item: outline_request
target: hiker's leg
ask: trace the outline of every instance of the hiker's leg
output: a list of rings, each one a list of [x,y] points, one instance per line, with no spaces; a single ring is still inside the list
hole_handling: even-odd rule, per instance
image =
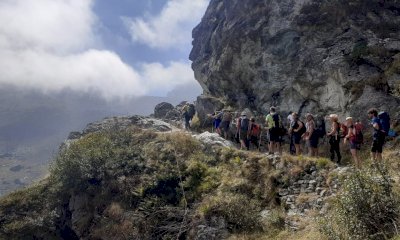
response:
[[[298,157],[300,154],[300,144],[295,144],[296,154]]]
[[[383,150],[384,140],[383,140],[378,143],[380,143],[379,146],[377,153],[377,160],[381,162],[382,160],[382,154]]]
[[[330,157],[331,161],[334,161],[335,157],[335,153],[334,142],[332,141],[330,141]]]
[[[359,168],[358,164],[358,160],[356,154],[356,150],[355,149],[351,149],[350,151],[354,162],[354,165],[358,168]]]
[[[335,151],[336,149],[336,154],[338,159],[337,163],[339,164],[341,163],[341,159],[340,146],[340,140],[337,140],[336,142]]]
[[[376,152],[371,151],[371,158],[375,163],[376,159]]]
[[[380,161],[382,158],[380,153],[382,152],[382,148],[380,142],[378,140],[374,140],[372,145],[371,152],[372,159],[375,161]]]

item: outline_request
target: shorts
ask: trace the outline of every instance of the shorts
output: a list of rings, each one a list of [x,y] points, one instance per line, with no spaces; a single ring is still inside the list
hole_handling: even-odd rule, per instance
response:
[[[228,132],[229,131],[230,121],[222,121],[220,125],[220,127],[224,132]]]
[[[221,121],[221,119],[215,119],[214,122],[214,127],[215,129],[219,128]]]
[[[275,128],[271,128],[270,130],[269,128],[270,141],[273,142],[281,142],[282,140],[281,136],[280,135],[279,129]]]
[[[293,133],[292,136],[294,143],[295,144],[300,144],[301,139],[301,135],[296,133]]]
[[[359,143],[353,142],[355,141],[350,141],[350,149],[360,150],[361,148],[361,144]]]
[[[374,140],[372,144],[371,152],[376,153],[382,153],[383,149],[384,141]]]
[[[312,134],[309,140],[309,143],[312,148],[317,148],[318,146],[319,138],[317,134]]]

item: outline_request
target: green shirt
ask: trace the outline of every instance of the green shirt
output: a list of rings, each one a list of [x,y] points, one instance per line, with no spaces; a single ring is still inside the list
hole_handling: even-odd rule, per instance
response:
[[[275,123],[273,119],[273,116],[270,114],[269,113],[266,117],[266,123],[268,128],[272,128],[275,127]]]

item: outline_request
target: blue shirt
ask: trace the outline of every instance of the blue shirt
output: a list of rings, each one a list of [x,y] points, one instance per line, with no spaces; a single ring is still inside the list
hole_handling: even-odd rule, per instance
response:
[[[380,132],[381,134],[380,130],[381,126],[379,118],[376,117],[372,118],[371,122],[372,126],[376,123],[377,125],[378,123],[379,129],[374,128],[373,136],[373,140],[379,140],[380,138]]]

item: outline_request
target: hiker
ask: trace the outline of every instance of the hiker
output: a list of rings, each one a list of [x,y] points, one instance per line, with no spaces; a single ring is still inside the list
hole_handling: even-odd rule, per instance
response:
[[[289,129],[291,126],[294,120],[293,115],[292,116],[293,112],[291,111],[289,111],[289,113],[286,120],[287,120],[287,128]]]
[[[246,112],[242,112],[241,116],[238,118],[237,125],[237,133],[239,134],[239,138],[241,146],[240,149],[249,149],[248,140],[250,125],[250,121],[247,117],[247,116]]]
[[[301,147],[300,145],[301,137],[304,133],[305,131],[305,127],[303,122],[299,120],[298,114],[295,112],[292,113],[293,119],[293,120],[292,124],[289,129],[289,132],[290,134],[295,147],[295,153],[296,155],[300,155],[301,153]]]
[[[221,135],[221,131],[220,126],[222,119],[223,114],[222,111],[216,111],[212,114],[213,122],[213,127],[214,127],[216,132],[220,135]]]
[[[190,129],[190,123],[191,117],[189,113],[189,103],[187,103],[183,106],[182,111],[182,117],[184,117],[185,125],[185,129],[188,130]]]
[[[348,128],[348,134],[344,137],[344,141],[345,145],[349,140],[350,147],[350,151],[354,161],[356,167],[359,169],[361,168],[361,161],[358,156],[358,152],[360,151],[362,142],[362,131],[362,125],[355,123],[354,125],[353,118],[351,117],[347,117],[346,120],[346,124]]]
[[[233,117],[231,111],[230,113],[230,109],[224,109],[223,111],[221,124],[220,125],[220,130],[221,128],[225,139],[228,139],[229,128]]]
[[[309,152],[309,156],[316,157],[318,156],[318,143],[319,137],[316,130],[316,124],[314,120],[314,118],[312,114],[308,113],[306,116],[306,132],[302,135],[304,135],[303,138],[308,142]]]
[[[331,128],[329,132],[326,134],[330,137],[329,141],[330,145],[330,158],[333,162],[335,159],[335,152],[337,157],[337,162],[335,163],[340,164],[341,162],[340,143],[340,123],[338,122],[338,118],[337,114],[330,114],[329,117],[331,124]]]
[[[382,159],[383,146],[385,141],[385,134],[383,131],[383,127],[379,118],[378,117],[378,113],[377,109],[373,108],[372,108],[368,110],[368,116],[371,120],[371,124],[373,128],[373,136],[372,134],[373,141],[371,149],[371,155],[372,159],[376,161],[376,160],[381,161]]]
[[[261,138],[260,140],[261,129],[260,125],[255,122],[255,118],[253,117],[251,117],[250,120],[250,137],[249,141],[250,143],[255,145],[256,149],[259,149],[260,142]]]
[[[282,138],[281,133],[281,129],[283,129],[281,118],[277,112],[275,107],[271,107],[270,109],[270,113],[266,116],[266,126],[269,131],[270,141],[269,148],[269,152],[270,154],[274,154],[277,150],[281,155],[281,140]]]
[[[296,150],[293,139],[292,135],[289,131],[289,153],[293,155],[297,154],[296,153]],[[287,129],[290,129],[291,127],[294,123],[293,112],[291,111],[289,111],[289,115],[287,117]]]
[[[196,113],[195,106],[193,103],[190,103],[188,107],[188,113],[190,120],[191,122]]]

